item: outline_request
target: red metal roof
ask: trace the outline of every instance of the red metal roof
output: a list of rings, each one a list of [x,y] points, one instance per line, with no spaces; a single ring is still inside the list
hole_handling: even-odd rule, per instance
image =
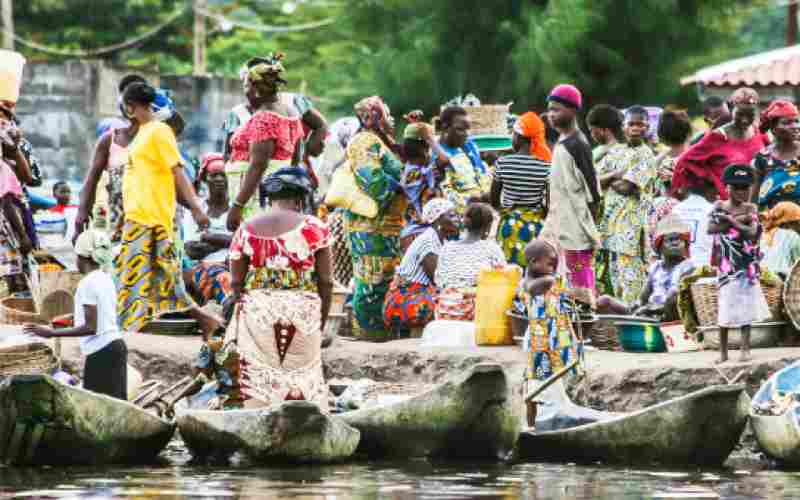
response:
[[[703,68],[692,75],[681,79],[681,85],[696,83],[712,86],[735,86],[739,85],[758,86],[800,85],[800,45],[793,46],[762,53],[747,57],[733,60],[717,65]]]

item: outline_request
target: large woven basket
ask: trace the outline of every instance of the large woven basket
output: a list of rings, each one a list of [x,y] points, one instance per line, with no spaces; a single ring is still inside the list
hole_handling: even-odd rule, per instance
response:
[[[623,351],[618,334],[618,330],[614,322],[610,320],[606,320],[601,317],[592,324],[585,327],[583,333],[585,339],[590,341],[590,345],[600,350],[615,351]]]
[[[700,281],[692,284],[690,288],[693,302],[699,325],[700,327],[714,326],[718,324],[718,286],[716,281]],[[766,286],[762,284],[762,290],[769,308],[771,315],[770,321],[780,321],[783,317],[783,286]]]
[[[21,325],[29,323],[49,325],[49,320],[42,315],[36,312],[36,308],[32,298],[6,297],[0,300],[0,323],[8,325]]]
[[[343,218],[341,212],[336,211],[328,216],[328,222],[333,240],[332,250],[333,256],[333,272],[335,280],[344,286],[348,286],[353,275],[352,258],[347,242]]]
[[[42,374],[51,372],[57,365],[57,361],[51,348],[45,344],[36,342],[36,343],[21,344],[3,348],[0,348],[0,377],[15,375]]]
[[[502,105],[486,105],[467,107],[464,108],[469,115],[471,122],[470,135],[505,135],[509,134],[507,116],[509,112],[509,105],[504,104]]]

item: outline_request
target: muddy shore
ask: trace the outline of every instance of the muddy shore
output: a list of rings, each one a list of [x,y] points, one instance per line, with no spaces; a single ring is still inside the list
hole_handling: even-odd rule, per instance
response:
[[[674,398],[710,385],[726,383],[713,364],[719,353],[712,351],[672,354],[642,354],[602,351],[588,351],[586,357],[586,375],[569,386],[575,402],[598,409],[618,412],[631,411]],[[436,383],[479,362],[494,361],[503,365],[514,384],[521,381],[525,363],[525,355],[518,346],[461,348],[425,347],[420,340],[402,340],[385,343],[368,343],[339,338],[330,347],[322,351],[326,378],[368,378],[378,381],[409,383]],[[126,337],[129,353],[129,363],[142,373],[144,378],[173,382],[191,373],[191,366],[200,344],[198,337],[134,334]],[[800,357],[800,347],[754,349],[752,360],[746,363],[735,362],[738,352],[732,351],[732,360],[719,368],[730,380],[742,372],[738,380],[746,383],[751,397],[769,375]],[[83,363],[77,339],[63,339],[62,356],[67,367],[80,372]]]

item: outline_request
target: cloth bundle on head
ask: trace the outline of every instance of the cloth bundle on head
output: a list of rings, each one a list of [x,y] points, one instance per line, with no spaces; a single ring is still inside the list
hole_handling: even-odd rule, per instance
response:
[[[771,209],[761,214],[761,218],[764,225],[764,229],[768,232],[773,232],[784,224],[794,222],[800,222],[800,205],[792,202],[785,201],[777,204]]]
[[[307,172],[303,168],[297,167],[286,167],[280,169],[268,176],[262,184],[263,188],[267,195],[273,195],[289,189],[293,189],[301,192],[307,195],[313,191],[313,184]]]
[[[664,237],[670,234],[679,234],[683,240],[689,243],[691,239],[691,228],[680,217],[675,214],[670,214],[663,218],[656,226],[656,236],[654,240],[654,247],[657,252],[660,250]],[[688,252],[688,245],[687,247],[687,254]]]
[[[772,129],[776,124],[778,120],[788,118],[792,119],[800,116],[800,113],[794,104],[785,100],[774,100],[761,115],[760,124],[760,128],[763,133],[765,133]]]
[[[361,100],[354,105],[354,110],[363,128],[373,131],[379,131],[384,133],[388,133],[391,127],[391,119],[390,110],[381,97],[377,96],[371,96]]]
[[[582,105],[582,94],[578,88],[570,84],[559,84],[550,93],[547,99],[548,102],[556,102],[577,110],[581,109]]]
[[[759,104],[760,100],[759,95],[754,89],[747,87],[742,87],[734,91],[730,98],[730,102],[734,104],[734,106],[747,105],[755,105]]]
[[[280,85],[284,85],[288,82],[281,78],[281,73],[285,70],[282,61],[285,55],[282,53],[271,53],[266,57],[258,58],[254,58],[248,61],[240,71],[240,78],[254,83],[266,83],[273,82]]]
[[[423,208],[422,217],[424,223],[433,225],[443,214],[455,209],[455,205],[450,200],[443,198],[436,198],[427,202]]]
[[[527,112],[519,117],[514,126],[514,131],[530,140],[530,147],[529,151],[530,155],[544,161],[549,162],[552,160],[552,154],[546,142],[546,128],[544,123],[536,113],[532,112]]]
[[[78,237],[75,244],[75,253],[79,256],[91,259],[101,267],[105,267],[111,264],[113,257],[111,240],[108,235],[100,231],[92,229],[88,229],[82,233]]]

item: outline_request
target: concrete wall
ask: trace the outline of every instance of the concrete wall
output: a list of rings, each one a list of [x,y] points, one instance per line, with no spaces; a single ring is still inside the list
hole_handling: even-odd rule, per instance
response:
[[[20,99],[16,108],[24,134],[32,144],[43,165],[46,181],[65,179],[81,182],[91,161],[96,140],[96,125],[102,119],[119,115],[117,85],[122,76],[131,72],[142,74],[153,84],[172,89],[179,110],[188,122],[181,145],[194,156],[215,150],[222,141],[220,127],[228,112],[243,97],[239,81],[216,77],[162,76],[125,68],[111,67],[100,61],[70,61],[63,63],[34,63],[26,65]]]

